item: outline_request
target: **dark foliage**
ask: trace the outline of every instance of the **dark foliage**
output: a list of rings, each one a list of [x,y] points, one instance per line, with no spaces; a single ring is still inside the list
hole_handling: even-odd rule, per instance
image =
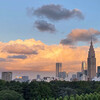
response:
[[[83,81],[75,82],[57,81],[51,81],[50,83],[44,82],[38,82],[34,81],[29,83],[27,82],[23,83],[11,81],[12,82],[6,82],[2,80],[0,80],[0,91],[5,90],[12,90],[17,92],[22,95],[25,100],[41,100],[41,98],[52,98],[65,97],[66,95],[70,96],[71,95],[75,96],[76,94],[80,95],[83,94],[87,94],[96,92],[99,93],[100,91],[100,82],[96,82],[92,81],[93,82],[88,81],[88,82]],[[72,96],[71,98],[73,98]]]

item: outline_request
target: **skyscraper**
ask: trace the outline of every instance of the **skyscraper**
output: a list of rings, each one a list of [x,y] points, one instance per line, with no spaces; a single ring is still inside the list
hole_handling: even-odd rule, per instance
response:
[[[95,52],[93,47],[92,40],[91,42],[90,49],[89,49],[87,61],[88,65],[88,76],[89,80],[92,80],[96,75],[96,63]]]
[[[56,77],[60,77],[60,73],[62,72],[62,63],[56,63]]]
[[[100,77],[100,66],[98,66],[97,71],[97,77]]]
[[[81,68],[82,72],[83,74],[85,69],[86,71],[86,62],[84,61],[82,61],[82,70]]]
[[[22,76],[22,82],[29,82],[29,76]]]
[[[83,74],[82,73],[82,72],[77,72],[77,78],[80,82]]]
[[[12,79],[12,72],[2,72],[2,80],[9,81],[13,80]]]

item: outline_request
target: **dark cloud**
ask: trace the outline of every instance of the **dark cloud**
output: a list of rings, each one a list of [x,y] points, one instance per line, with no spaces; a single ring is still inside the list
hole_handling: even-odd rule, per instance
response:
[[[67,35],[67,38],[61,40],[60,44],[67,45],[73,45],[79,42],[86,42],[91,41],[91,37],[93,41],[97,42],[98,40],[97,36],[100,35],[100,31],[92,29],[87,30],[83,29],[75,29],[74,31],[73,29],[71,33]]]
[[[0,58],[0,62],[5,62],[7,60],[4,58]]]
[[[24,45],[18,44],[14,44],[12,45],[8,45],[3,48],[2,52],[6,52],[16,54],[28,54],[28,55],[32,54],[37,55],[38,54],[37,50],[34,50]]]
[[[6,58],[5,58],[0,58],[0,62],[9,62],[14,61]]]
[[[62,7],[61,5],[57,5],[51,4],[49,5],[44,5],[41,7],[35,10],[31,10],[34,8],[32,8],[28,11],[32,11],[30,12],[34,15],[33,16],[35,15],[39,17],[45,17],[51,20],[57,21],[65,19],[63,20],[67,20],[67,19],[76,17],[80,19],[84,19],[84,17],[81,11],[77,9],[70,10]]]
[[[14,55],[12,56],[8,56],[8,58],[19,59],[26,59],[28,57],[25,55]]]
[[[73,40],[67,38],[60,41],[62,42],[59,43],[69,45],[74,45],[74,44]]]
[[[35,26],[39,31],[44,32],[48,32],[52,33],[56,32],[56,29],[54,25],[47,22],[43,20],[38,20],[40,21],[35,21]]]

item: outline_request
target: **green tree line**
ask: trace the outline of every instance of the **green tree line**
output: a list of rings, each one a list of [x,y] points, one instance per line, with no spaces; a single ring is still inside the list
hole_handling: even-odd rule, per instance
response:
[[[48,83],[49,82],[39,82],[33,81],[29,83],[28,82],[24,82],[22,83],[13,81],[9,82],[8,82],[1,80],[0,81],[0,93],[5,92],[8,92],[6,93],[2,93],[5,94],[8,96],[10,96],[8,95],[12,96],[16,97],[11,93],[15,92],[16,95],[19,95],[15,98],[21,98],[19,99],[0,99],[1,100],[57,100],[55,99],[60,100],[67,100],[66,97],[70,97],[70,99],[69,98],[67,99],[69,100],[82,100],[80,99],[76,99],[75,97],[80,98],[80,96],[86,98],[85,96],[88,96],[93,94],[93,96],[96,91],[97,95],[99,95],[100,89],[100,82],[89,81],[85,82],[85,81],[74,82],[58,81],[52,81]],[[82,99],[83,100],[92,100],[90,99]],[[10,91],[12,92],[7,93],[9,92],[6,91]],[[87,95],[82,95],[85,94]],[[99,100],[100,100],[100,99],[96,99]]]
[[[43,100],[100,100],[100,93],[98,93],[94,92],[96,93],[91,94],[93,93],[87,94],[83,95],[85,94],[80,95],[76,94],[75,96],[71,95],[72,96],[66,96],[62,98],[63,97],[55,98],[57,99],[53,98],[46,99],[48,98],[44,99],[40,99]]]

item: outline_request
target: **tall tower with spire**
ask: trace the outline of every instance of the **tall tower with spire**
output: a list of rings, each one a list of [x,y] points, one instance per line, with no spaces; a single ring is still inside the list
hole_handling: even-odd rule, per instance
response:
[[[91,40],[91,44],[89,49],[87,61],[88,65],[88,76],[89,80],[92,80],[96,75],[96,63],[95,52],[93,47],[92,38]]]

